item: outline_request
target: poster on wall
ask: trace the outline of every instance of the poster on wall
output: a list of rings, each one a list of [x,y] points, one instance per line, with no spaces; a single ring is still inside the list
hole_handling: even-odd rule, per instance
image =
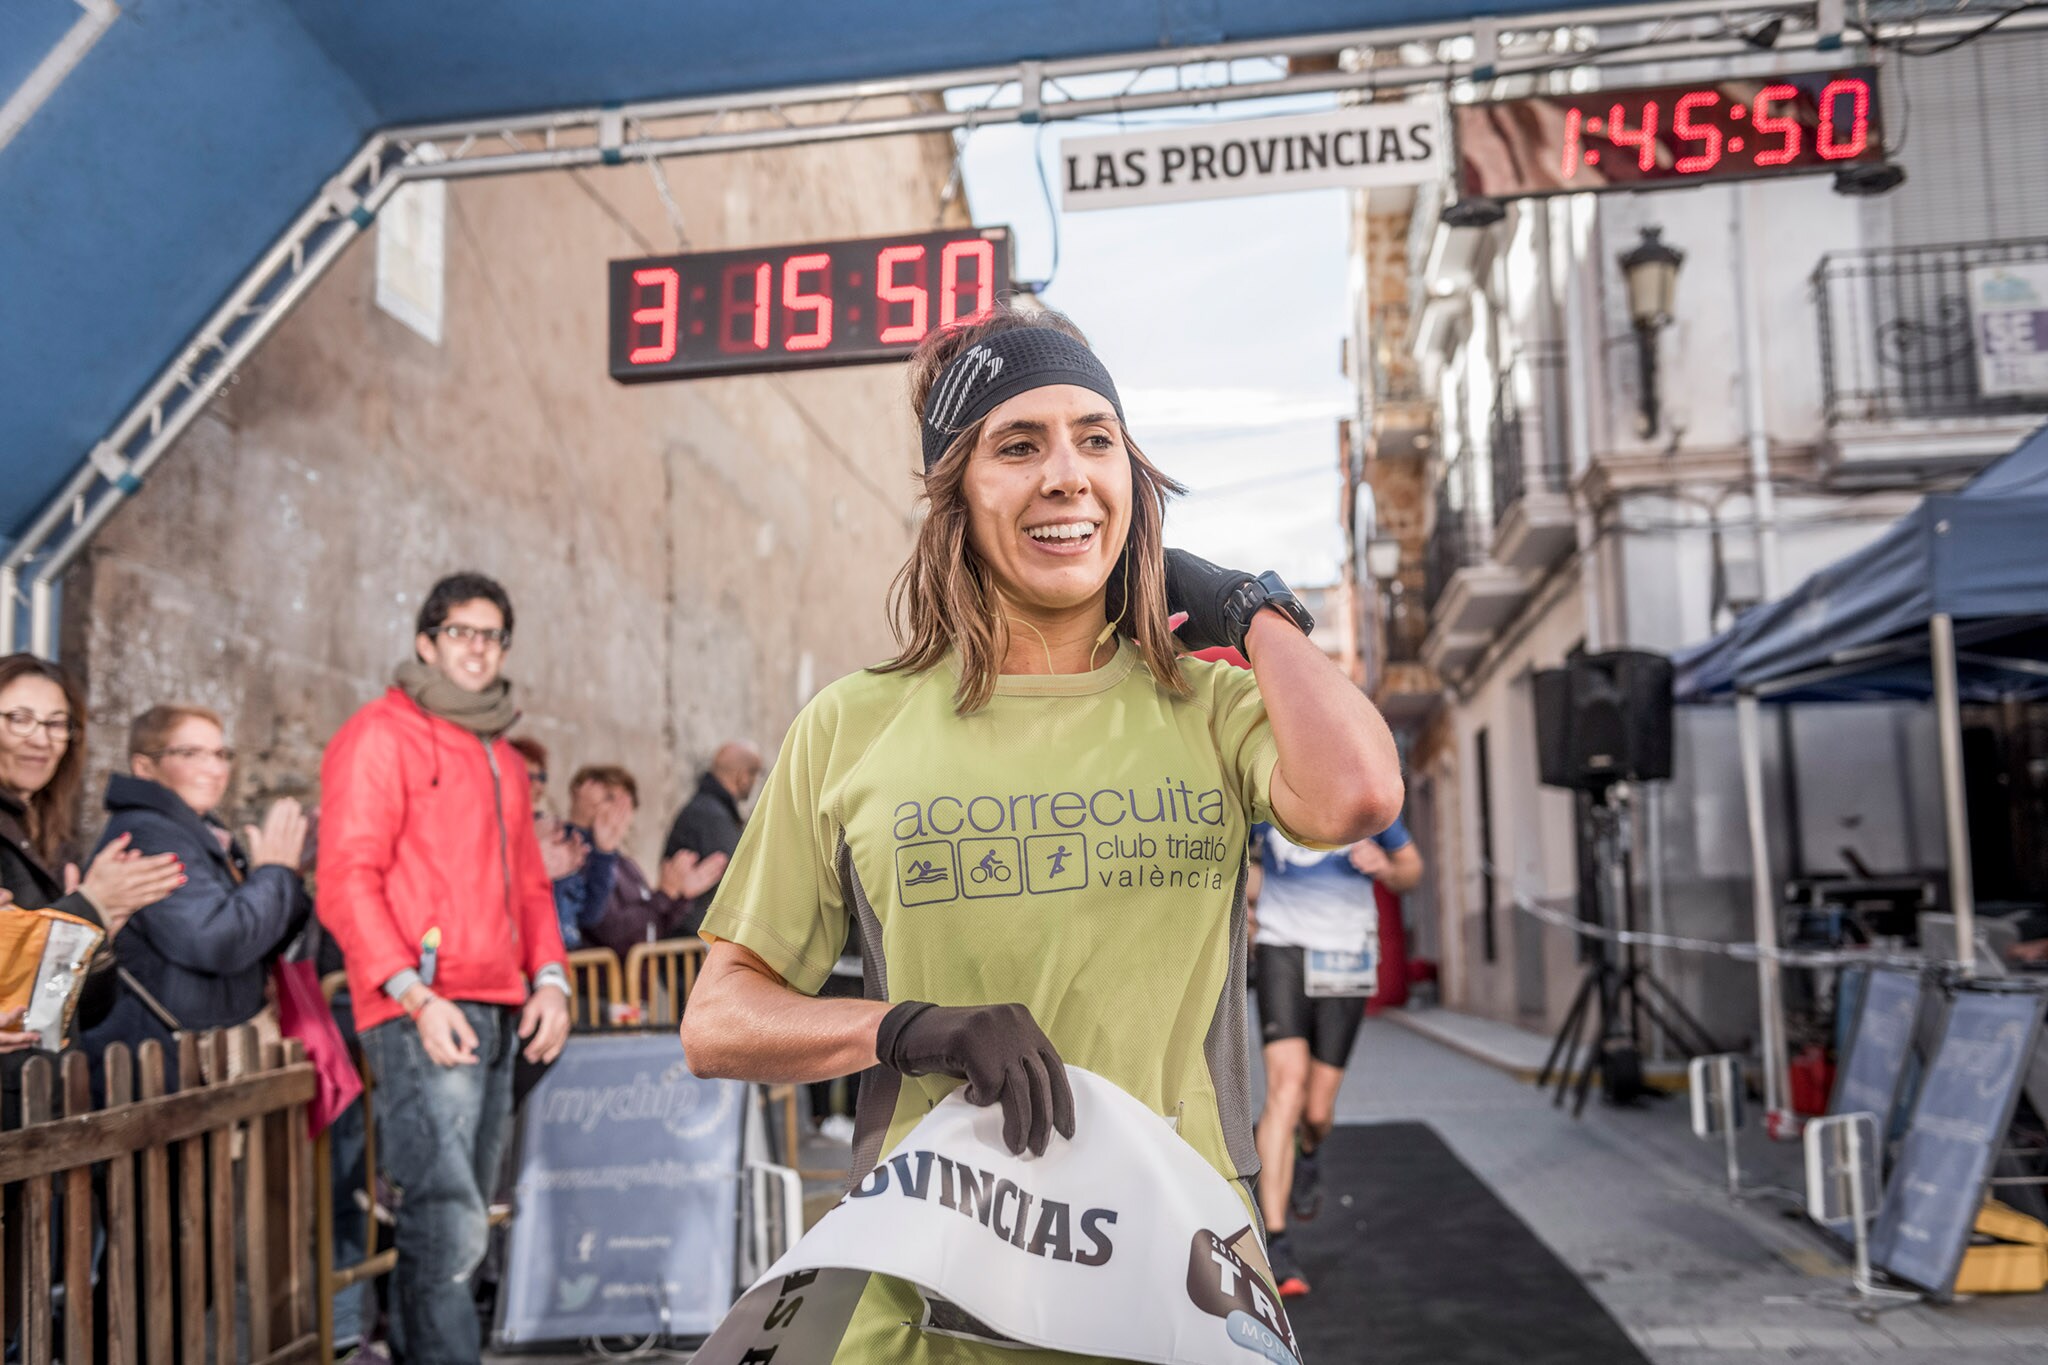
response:
[[[2017,262],[1972,268],[1967,279],[1981,394],[1988,396],[2048,393],[2048,262]]]

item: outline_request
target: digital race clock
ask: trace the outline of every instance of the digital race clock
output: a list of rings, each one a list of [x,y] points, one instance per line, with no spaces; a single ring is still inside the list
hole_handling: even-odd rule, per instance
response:
[[[610,372],[615,381],[634,382],[876,362],[903,358],[933,330],[986,317],[1010,284],[1010,240],[1007,228],[971,228],[922,234],[611,261],[609,265]]]
[[[1461,194],[1499,199],[1615,189],[1639,189],[1800,173],[1883,159],[1883,149],[1874,68],[1528,97],[1453,106]]]

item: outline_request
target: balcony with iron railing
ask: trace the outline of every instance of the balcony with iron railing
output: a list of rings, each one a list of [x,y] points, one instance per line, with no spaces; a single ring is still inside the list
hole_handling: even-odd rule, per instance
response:
[[[1495,538],[1491,501],[1479,483],[1474,453],[1467,452],[1447,465],[1436,490],[1433,524],[1425,546],[1423,606],[1428,622],[1421,660],[1441,676],[1448,676],[1475,660],[1511,618],[1527,594],[1529,577],[1521,570],[1497,561],[1493,553]]]
[[[2028,276],[2048,275],[2048,238],[1835,252],[1825,254],[1810,280],[1819,317],[1824,406],[1832,465],[1855,473],[1885,466],[1973,463],[2007,448],[2048,411],[2048,382],[2034,384],[1988,368],[1971,295],[2002,267],[2026,266]]]
[[[1436,491],[1432,529],[1426,543],[1423,603],[1425,611],[1433,617],[1450,583],[1460,570],[1485,564],[1489,557],[1491,538],[1491,519],[1484,507],[1471,507],[1469,493],[1461,500],[1453,497],[1453,486],[1464,472],[1455,461],[1447,470]]]
[[[1526,353],[1498,377],[1488,431],[1488,449],[1492,496],[1492,555],[1502,563],[1524,568],[1544,568],[1571,547],[1576,532],[1568,491],[1569,466],[1562,429],[1560,399],[1564,357],[1556,350]],[[1524,387],[1534,401],[1525,403],[1517,394]]]

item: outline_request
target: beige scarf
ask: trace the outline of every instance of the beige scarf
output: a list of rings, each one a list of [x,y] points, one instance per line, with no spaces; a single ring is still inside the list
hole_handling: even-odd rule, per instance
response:
[[[395,673],[395,684],[423,709],[489,740],[510,729],[519,715],[511,698],[511,682],[502,676],[479,692],[464,690],[431,665],[415,659],[400,663]]]

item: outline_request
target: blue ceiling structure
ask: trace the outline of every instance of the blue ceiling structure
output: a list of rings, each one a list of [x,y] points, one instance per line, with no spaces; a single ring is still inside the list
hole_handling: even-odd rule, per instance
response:
[[[1871,544],[1821,569],[1780,599],[1753,607],[1722,634],[1674,657],[1680,701],[1716,701],[1751,689],[1783,702],[1925,700],[1933,694],[1927,626],[1936,613],[1956,621],[1959,696],[1966,702],[2048,697],[2048,554],[2042,553],[2042,527],[2048,524],[2048,427],[2043,427],[1953,494],[1931,495]]]
[[[1554,10],[1558,0],[1035,0],[781,0],[773,5],[701,0],[122,0],[120,13],[0,156],[0,545],[14,538],[289,223],[376,129],[412,123],[941,72],[1034,59],[1048,60]],[[81,17],[85,0],[0,1],[0,101],[11,95]]]

